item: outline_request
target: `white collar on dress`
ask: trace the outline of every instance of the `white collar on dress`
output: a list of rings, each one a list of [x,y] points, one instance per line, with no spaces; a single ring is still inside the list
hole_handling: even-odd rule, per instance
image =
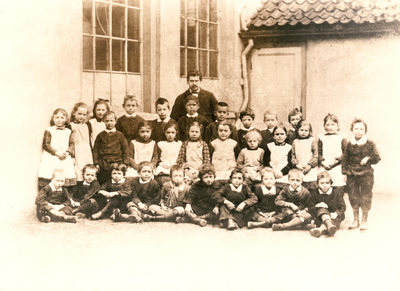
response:
[[[105,129],[105,132],[109,133],[116,132],[116,128],[114,127],[113,129],[109,130]]]
[[[146,184],[150,182],[152,178],[152,176],[149,180],[145,181],[143,181],[140,177],[139,179],[139,183],[142,184]]]
[[[230,186],[231,190],[237,192],[241,192],[243,187],[243,184],[242,184],[238,187],[237,188],[232,184],[230,184]]]
[[[164,122],[167,123],[171,118],[168,116],[163,120],[162,121],[160,117],[157,118],[157,122],[162,123],[160,122]]]
[[[61,192],[62,191],[62,187],[61,187],[58,189],[56,189],[54,185],[53,186],[52,181],[49,185],[53,192],[58,191],[56,192]]]
[[[196,114],[191,115],[188,113],[185,115],[190,118],[194,118],[198,117],[198,112],[194,113]]]
[[[367,136],[365,135],[357,141],[354,136],[353,136],[351,140],[351,144],[356,145],[364,145],[367,141]]]
[[[88,186],[91,185],[91,183],[87,183],[84,179],[83,184],[84,185]]]
[[[276,187],[274,186],[269,189],[267,189],[265,185],[262,185],[261,188],[264,196],[265,195],[275,195],[276,193]]]
[[[126,179],[125,178],[121,179],[119,182],[115,182],[112,178],[112,184],[123,184],[124,183]]]
[[[323,194],[328,195],[332,194],[333,188],[332,187],[325,193],[320,189],[318,189],[319,193],[320,194],[325,195]]]
[[[128,117],[136,117],[137,116],[136,113],[131,114],[125,113],[125,116]]]

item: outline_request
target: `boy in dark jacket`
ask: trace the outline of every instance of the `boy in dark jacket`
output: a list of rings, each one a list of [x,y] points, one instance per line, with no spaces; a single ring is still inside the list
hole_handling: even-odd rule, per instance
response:
[[[323,234],[334,235],[337,229],[339,229],[341,223],[345,218],[345,214],[346,206],[343,197],[342,191],[336,187],[332,187],[333,182],[330,174],[326,171],[317,174],[317,181],[318,189],[311,189],[311,197],[309,207],[309,211],[315,221],[317,227],[310,230],[310,234],[315,237],[319,237]]]

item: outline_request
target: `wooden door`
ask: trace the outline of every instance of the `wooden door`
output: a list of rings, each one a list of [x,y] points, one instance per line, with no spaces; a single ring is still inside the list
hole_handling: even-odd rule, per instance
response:
[[[255,126],[260,129],[266,128],[263,122],[263,113],[268,109],[275,110],[278,114],[278,119],[286,125],[288,125],[287,115],[294,108],[304,107],[304,101],[302,89],[302,80],[306,80],[303,75],[305,71],[302,66],[302,47],[282,47],[280,48],[265,48],[253,50],[251,57],[250,76],[250,107],[255,111],[256,117]]]

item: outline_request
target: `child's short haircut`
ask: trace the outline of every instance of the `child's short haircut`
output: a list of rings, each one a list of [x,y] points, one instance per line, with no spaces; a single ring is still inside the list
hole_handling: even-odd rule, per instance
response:
[[[140,106],[140,104],[138,100],[135,95],[127,95],[124,97],[123,106],[125,106],[128,101],[134,101],[136,104],[136,106]]]
[[[218,102],[216,107],[229,107],[227,103],[225,102]]]
[[[71,113],[71,116],[70,120],[71,122],[75,121],[75,114],[81,106],[82,107],[87,109],[88,108],[86,104],[83,102],[79,102],[75,104]],[[88,112],[87,112],[88,114],[90,113]]]
[[[330,120],[338,125],[338,130],[340,130],[340,126],[338,117],[336,115],[328,113],[325,117],[323,121],[324,127],[329,119]]]
[[[221,121],[217,123],[217,132],[220,126],[228,126],[231,131],[230,124],[227,120],[223,120],[225,121]]]
[[[144,161],[140,162],[138,166],[138,171],[136,172],[140,173],[144,167],[148,166],[151,167],[152,171],[154,171],[154,166],[151,162],[147,161]]]
[[[351,124],[351,131],[353,131],[354,126],[356,123],[360,123],[364,124],[365,128],[365,133],[367,133],[367,125],[365,121],[363,119],[359,118],[354,118],[354,119]]]
[[[203,77],[201,72],[198,70],[190,70],[189,72],[188,70],[187,77],[187,81],[189,81],[190,77],[196,77],[198,76],[200,81],[202,81],[202,77]]]
[[[244,138],[245,138],[246,142],[251,138],[256,138],[260,144],[262,138],[261,134],[256,130],[254,129],[252,130],[251,130],[247,133],[246,134]]]
[[[96,112],[97,106],[102,104],[106,106],[107,111],[110,111],[109,101],[104,99],[100,99],[100,98],[94,103],[93,108],[93,117],[97,117],[96,114]]]
[[[115,112],[111,111],[108,111],[104,114],[103,119],[104,120],[109,116],[113,115],[116,120],[116,116]]]
[[[143,120],[139,122],[137,126],[137,134],[142,127],[147,127],[151,130],[153,130],[153,128],[151,122],[144,120]]]
[[[172,177],[173,172],[178,171],[182,171],[184,174],[184,171],[183,166],[178,164],[175,164],[171,166],[170,171],[170,175],[171,179]]]
[[[289,178],[294,175],[300,175],[302,179],[304,176],[303,172],[300,169],[294,168],[292,169],[288,172],[288,176]]]
[[[199,98],[193,95],[190,95],[186,98],[185,105],[190,101],[195,101],[198,105],[199,103]]]
[[[264,112],[263,117],[264,115],[264,119],[265,121],[265,116],[267,115],[271,115],[276,116],[274,117],[278,120],[277,112],[274,110],[268,110]]]
[[[263,167],[265,168],[261,169],[260,174],[262,180],[264,176],[265,175],[267,174],[265,173],[272,173],[274,176],[274,170],[270,167]]]
[[[238,167],[234,168],[231,172],[230,177],[231,180],[234,174],[238,174],[238,173],[242,174],[243,179],[245,177],[245,173],[243,167]]]
[[[299,115],[302,120],[302,112],[297,108],[295,108],[289,112],[288,116],[288,120],[289,124],[290,122],[291,117]]]
[[[86,164],[88,165],[85,165],[82,171],[83,175],[84,175],[87,169],[95,170],[97,174],[97,169],[95,165],[91,164]]]
[[[187,125],[187,132],[189,132],[189,131],[192,126],[196,126],[200,128],[200,132],[202,133],[203,132],[203,128],[202,123],[201,125],[198,121],[194,120],[189,120],[188,124]]]
[[[65,173],[63,169],[54,169],[52,173],[52,179],[58,174],[63,175],[65,178]]]
[[[325,171],[321,172],[317,175],[317,185],[321,179],[329,179],[331,186],[333,183],[333,181],[331,176],[329,172]]]
[[[114,170],[118,171],[122,171],[125,176],[125,174],[127,169],[126,165],[125,165],[121,163],[113,163],[111,166],[111,173]]]
[[[199,175],[198,175],[200,179],[202,179],[204,175],[208,174],[212,174],[215,178],[216,174],[216,171],[213,165],[211,164],[202,164],[199,169]]]
[[[52,126],[56,125],[55,124],[53,120],[53,117],[57,114],[61,112],[64,116],[65,114],[66,119],[65,126],[69,126],[69,122],[68,115],[67,111],[62,108],[60,108],[56,109],[53,113],[50,121],[50,125]]]
[[[168,105],[168,109],[170,109],[170,105],[168,100],[165,98],[161,97],[157,99],[155,103],[155,108],[157,111],[157,107],[158,105],[162,105],[167,104]]]
[[[254,120],[255,119],[255,115],[253,110],[250,108],[246,108],[245,110],[241,111],[239,115],[239,119],[241,120],[244,118],[242,117],[248,116]]]
[[[309,136],[310,138],[313,134],[312,127],[311,123],[306,120],[303,119],[299,121],[296,127],[296,133],[297,137],[299,137],[298,132],[301,127],[308,125],[309,127]]]
[[[280,123],[276,126],[275,126],[272,132],[273,135],[275,135],[276,130],[279,129],[285,130],[284,131],[286,134],[287,136],[287,130],[285,126],[282,124],[284,123]]]

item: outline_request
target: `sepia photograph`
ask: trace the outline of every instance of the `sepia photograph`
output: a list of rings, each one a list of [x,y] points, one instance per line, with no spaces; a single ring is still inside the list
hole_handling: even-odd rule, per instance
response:
[[[1,118],[4,129],[1,156],[2,167],[1,240],[1,270],[0,291],[212,290],[388,290],[400,290],[399,212],[400,204],[397,172],[400,161],[397,111],[400,105],[400,0],[24,0],[0,2],[2,52],[0,90],[5,107]]]

